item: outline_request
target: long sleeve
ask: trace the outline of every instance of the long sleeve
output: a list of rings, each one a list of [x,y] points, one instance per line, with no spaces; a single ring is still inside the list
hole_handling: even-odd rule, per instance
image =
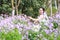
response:
[[[49,20],[47,15],[48,14],[44,13],[44,17],[47,19],[45,20]]]
[[[44,13],[44,16],[47,23],[49,23],[49,19],[46,13]]]

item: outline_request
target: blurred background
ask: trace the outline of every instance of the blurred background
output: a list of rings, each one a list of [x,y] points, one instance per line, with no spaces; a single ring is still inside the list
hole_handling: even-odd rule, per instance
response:
[[[57,14],[58,8],[59,0],[0,0],[0,15],[5,15],[5,14],[10,16],[13,15],[26,14],[27,16],[31,16],[35,18],[39,15],[38,11],[40,7],[44,7],[49,17],[50,16],[51,16],[55,14],[56,12]]]
[[[60,0],[0,0],[0,40],[60,40]],[[34,21],[29,19],[30,16],[34,18],[37,18],[38,14],[39,16],[39,11],[38,13],[40,7],[46,8],[45,9],[45,10],[48,16],[48,20],[45,20],[45,17],[42,21],[38,20],[38,23]],[[42,22],[43,21],[45,22]]]

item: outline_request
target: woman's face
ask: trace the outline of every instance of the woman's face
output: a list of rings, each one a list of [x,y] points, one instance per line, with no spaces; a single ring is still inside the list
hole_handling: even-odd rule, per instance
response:
[[[39,14],[43,14],[44,12],[42,8],[39,9]]]

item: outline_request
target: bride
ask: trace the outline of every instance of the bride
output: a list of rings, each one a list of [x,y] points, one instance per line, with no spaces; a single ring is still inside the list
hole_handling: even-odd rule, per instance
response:
[[[30,17],[29,18],[35,22],[39,22],[37,21],[42,22],[48,22],[48,20],[49,20],[44,8],[42,6],[39,10],[39,15],[37,19]]]

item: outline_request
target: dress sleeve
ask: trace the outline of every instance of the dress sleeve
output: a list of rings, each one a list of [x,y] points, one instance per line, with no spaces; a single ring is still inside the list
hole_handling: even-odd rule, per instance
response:
[[[44,13],[44,16],[46,20],[49,20],[47,15],[48,14]]]
[[[49,19],[46,13],[45,12],[44,16],[47,23],[49,23]]]

